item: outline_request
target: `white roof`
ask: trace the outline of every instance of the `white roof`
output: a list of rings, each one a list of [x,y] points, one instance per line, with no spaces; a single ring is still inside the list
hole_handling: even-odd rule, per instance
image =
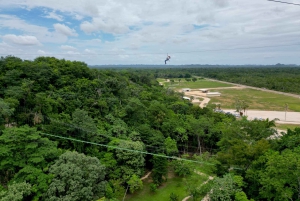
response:
[[[190,99],[189,97],[185,97],[184,95],[183,99],[191,100]]]
[[[201,91],[208,91],[208,89],[198,89]]]

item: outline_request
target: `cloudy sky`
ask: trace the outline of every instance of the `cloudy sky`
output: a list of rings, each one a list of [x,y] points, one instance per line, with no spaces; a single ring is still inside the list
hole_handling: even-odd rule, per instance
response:
[[[140,0],[11,0],[7,1],[0,0],[0,56],[14,55],[24,59],[33,59],[38,56],[53,56],[66,59],[83,61],[91,65],[100,64],[163,64],[168,53],[172,57],[169,63],[173,65],[190,64],[274,64],[278,63],[293,64],[300,64],[300,6],[277,3],[265,0],[151,0],[146,1]],[[300,0],[285,0],[294,3],[300,3]]]

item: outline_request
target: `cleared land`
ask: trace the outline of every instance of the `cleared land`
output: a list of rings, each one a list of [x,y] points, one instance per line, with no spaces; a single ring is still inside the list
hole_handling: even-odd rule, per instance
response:
[[[245,88],[249,88],[258,90],[263,91],[275,93],[284,95],[293,97],[300,98],[300,95],[296,94],[282,92],[273,90],[270,90],[265,88],[261,88],[249,86],[238,84],[236,84],[228,82],[222,81],[211,79],[205,78],[208,80],[220,82],[220,83],[233,84],[236,86],[242,87]]]
[[[215,103],[221,103],[221,109],[233,110],[235,107],[236,100],[244,100],[249,106],[248,110],[256,110],[256,113],[249,112],[248,115],[250,119],[255,117],[260,118],[267,118],[271,119],[278,118],[282,121],[278,121],[278,123],[283,124],[300,124],[300,118],[299,114],[292,112],[300,112],[300,99],[298,95],[290,94],[257,88],[245,86],[246,85],[230,85],[233,83],[228,83],[220,81],[203,79],[204,80],[198,80],[195,82],[180,82],[182,83],[175,82],[173,86],[175,90],[179,91],[183,88],[190,88],[193,90],[190,92],[185,92],[185,96],[194,96],[193,104],[197,104],[201,107],[205,106],[204,101],[201,101],[204,103],[199,102],[199,98],[206,100],[206,94],[199,91],[200,88],[206,88],[213,92],[220,92],[222,96],[218,97],[210,97],[210,101],[208,105]],[[161,80],[165,87],[170,86],[171,83],[165,79],[161,79]],[[285,122],[285,117],[284,113],[285,109],[285,104],[288,104],[288,112],[287,117]],[[227,86],[221,85],[219,84],[227,84]]]
[[[221,108],[235,108],[235,104],[236,100],[240,99],[241,100],[245,100],[249,106],[248,110],[249,109],[263,110],[276,111],[285,111],[285,104],[288,103],[288,111],[300,112],[300,99],[298,98],[285,96],[285,95],[269,92],[246,88],[235,89],[227,89],[213,90],[220,92],[222,95],[219,97],[211,97],[211,103],[217,102],[221,103]]]
[[[222,94],[220,97],[211,97],[210,105],[211,104],[216,102],[221,103],[221,107],[228,109],[235,108],[235,103],[237,99],[246,101],[249,106],[248,110],[249,109],[261,110],[274,111],[285,111],[285,104],[288,104],[288,111],[300,112],[300,98],[288,96],[284,94],[275,92],[268,90],[258,89],[251,87],[238,85],[234,85],[220,81],[202,79],[195,82],[187,82],[182,78],[180,83],[177,79],[173,79],[176,81],[172,84],[169,80],[163,79],[158,79],[165,87],[169,87],[175,90],[179,91],[183,88],[189,88],[197,90],[195,91],[191,91],[190,95],[195,96],[206,96],[198,90],[201,88],[206,88],[213,92],[216,91]],[[189,93],[185,94],[189,96]]]

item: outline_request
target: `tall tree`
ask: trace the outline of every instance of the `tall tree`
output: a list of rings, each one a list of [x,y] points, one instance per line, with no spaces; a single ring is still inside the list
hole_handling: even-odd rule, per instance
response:
[[[54,175],[54,177],[45,195],[45,200],[53,201],[58,200],[87,201],[96,200],[104,196],[105,190],[105,168],[100,162],[97,158],[93,157],[85,156],[84,154],[80,154],[76,152],[67,152],[62,155],[59,158],[55,163],[55,164],[50,167],[49,172]]]
[[[229,174],[227,174],[222,177],[223,178],[215,178],[212,185],[211,190],[209,194],[210,199],[213,201],[223,200],[224,201],[231,201],[234,197],[238,192],[242,192],[242,188],[244,184],[243,182],[243,178],[241,176],[237,176]]]
[[[0,200],[3,201],[21,201],[26,200],[31,193],[31,185],[25,182],[19,183],[15,183],[15,182],[9,185],[8,186],[8,190],[4,191],[0,191]]]
[[[261,197],[270,200],[280,200],[284,201],[293,200],[300,200],[300,148],[298,147],[293,150],[286,149],[281,153],[273,151],[267,152],[260,160],[265,160],[265,167],[258,171],[260,184],[262,185],[260,192]]]
[[[4,124],[4,123],[8,123],[8,118],[13,114],[14,110],[14,108],[10,108],[9,103],[5,102],[4,100],[0,98],[0,126]]]
[[[160,185],[166,180],[167,174],[167,159],[165,157],[153,156],[152,161],[153,166],[152,173],[152,178],[155,184]]]
[[[176,141],[169,137],[165,139],[165,143],[166,153],[168,156],[176,155],[178,152],[177,144]]]
[[[6,128],[3,133],[0,137],[0,144],[3,144],[0,148],[0,179],[1,183],[6,184],[12,177],[15,181],[20,182],[26,181],[32,185],[32,189],[34,192],[33,196],[38,199],[46,189],[49,184],[51,180],[51,176],[47,174],[47,170],[53,160],[57,158],[60,152],[56,147],[56,143],[51,141],[47,138],[44,138],[40,136],[39,132],[36,131],[36,128],[31,128],[27,126],[22,127]]]

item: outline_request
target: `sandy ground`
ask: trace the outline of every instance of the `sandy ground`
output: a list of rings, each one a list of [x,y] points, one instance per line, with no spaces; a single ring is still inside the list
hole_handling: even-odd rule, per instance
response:
[[[209,103],[210,99],[211,98],[201,97],[202,98],[204,99],[201,101],[197,100],[199,99],[195,99],[191,102],[194,103],[199,103],[199,107],[204,108],[202,107],[207,107],[205,106]]]

